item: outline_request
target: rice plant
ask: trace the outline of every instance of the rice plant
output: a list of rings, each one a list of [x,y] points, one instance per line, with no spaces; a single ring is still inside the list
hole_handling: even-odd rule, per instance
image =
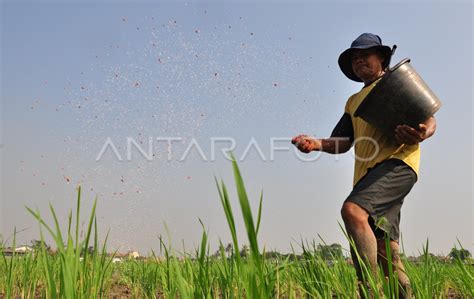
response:
[[[0,298],[95,298],[114,297],[153,298],[354,298],[360,296],[367,298],[402,298],[397,273],[393,264],[388,237],[386,242],[388,273],[387,278],[382,269],[375,273],[366,265],[342,226],[341,230],[349,242],[356,259],[351,262],[360,264],[364,282],[358,283],[355,268],[344,254],[325,253],[322,249],[328,246],[320,236],[319,244],[314,240],[301,240],[298,249],[288,254],[271,254],[261,247],[258,241],[263,205],[263,192],[259,195],[257,212],[252,210],[243,179],[237,163],[233,158],[232,166],[238,199],[233,203],[225,183],[215,179],[219,198],[232,242],[226,246],[220,241],[218,251],[211,255],[209,235],[203,221],[199,219],[202,229],[200,244],[192,252],[174,250],[162,237],[158,237],[159,257],[153,250],[148,258],[136,259],[124,259],[118,264],[111,263],[116,252],[107,253],[108,232],[103,242],[99,242],[96,214],[97,200],[93,203],[85,229],[81,232],[81,188],[77,189],[76,211],[69,213],[65,227],[60,224],[54,208],[50,205],[50,218],[44,217],[39,210],[26,209],[38,221],[39,237],[35,250],[22,255],[16,252],[18,231],[14,230],[12,236],[0,242]],[[410,262],[402,255],[406,275],[410,278],[412,290],[416,298],[444,298],[449,297],[474,298],[474,268],[468,261],[456,258],[451,261],[441,261],[429,253],[429,242],[427,241],[419,260]],[[243,217],[246,235],[245,241],[237,239],[236,217]],[[44,242],[46,233],[54,240],[55,250],[51,250]],[[249,244],[248,253],[239,250],[243,244]]]
[[[105,296],[111,274],[110,268],[113,256],[109,257],[106,250],[107,236],[101,247],[99,247],[97,228],[97,223],[95,213],[97,200],[94,201],[84,239],[80,239],[80,222],[81,190],[79,186],[78,191],[75,219],[75,228],[72,227],[73,219],[71,210],[68,217],[67,235],[63,236],[56,212],[50,203],[50,211],[54,221],[54,228],[48,224],[41,215],[39,211],[35,211],[27,207],[27,210],[38,220],[40,231],[41,249],[39,257],[43,266],[44,275],[46,282],[46,287],[43,293],[49,298],[101,298]],[[57,250],[56,255],[52,255],[47,252],[44,244],[44,228],[48,232],[55,242]],[[92,229],[94,229],[94,238],[92,244],[91,239]],[[90,245],[93,245],[93,251],[88,250]],[[59,268],[57,271],[55,265],[57,261]]]

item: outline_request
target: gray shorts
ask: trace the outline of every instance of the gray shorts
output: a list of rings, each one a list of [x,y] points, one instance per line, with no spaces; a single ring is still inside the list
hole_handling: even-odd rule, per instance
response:
[[[354,203],[363,208],[370,214],[369,221],[377,239],[383,239],[386,232],[391,240],[398,241],[400,233],[399,226],[400,221],[401,209],[405,197],[413,187],[417,180],[417,175],[409,166],[402,161],[397,159],[391,159],[382,162],[371,168],[368,172],[354,187],[354,188],[345,201]]]

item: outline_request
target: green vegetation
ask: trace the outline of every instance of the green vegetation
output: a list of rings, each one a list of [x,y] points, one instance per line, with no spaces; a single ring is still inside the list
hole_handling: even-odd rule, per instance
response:
[[[340,245],[301,241],[298,245],[300,250],[284,255],[274,252],[269,252],[259,247],[258,236],[261,219],[263,192],[260,196],[258,211],[254,217],[240,171],[234,158],[233,168],[239,203],[247,234],[245,242],[237,239],[235,215],[225,182],[216,180],[219,196],[228,225],[232,243],[226,246],[221,242],[218,251],[211,255],[208,234],[202,221],[202,233],[200,245],[193,253],[184,252],[177,254],[160,236],[158,240],[160,247],[160,256],[154,253],[148,258],[135,259],[129,258],[113,264],[115,253],[107,253],[107,236],[101,245],[98,240],[95,201],[88,219],[88,225],[83,233],[80,228],[81,191],[79,187],[75,215],[70,211],[66,228],[67,234],[63,235],[55,210],[50,206],[53,225],[48,224],[39,211],[26,208],[38,222],[40,233],[39,239],[32,242],[33,250],[21,254],[12,249],[16,248],[16,230],[9,248],[3,240],[0,249],[0,297],[42,298],[101,298],[109,296],[151,298],[297,298],[305,297],[328,298],[356,298],[359,291],[355,271],[349,259],[345,258]],[[453,248],[451,259],[443,260],[429,254],[427,241],[421,257],[416,260],[403,259],[416,298],[445,298],[449,296],[474,297],[474,269],[468,250]],[[376,298],[399,298],[397,275],[381,279],[382,275],[374,275],[362,265],[366,280],[361,291]],[[48,233],[55,242],[55,252],[44,241],[44,232]]]

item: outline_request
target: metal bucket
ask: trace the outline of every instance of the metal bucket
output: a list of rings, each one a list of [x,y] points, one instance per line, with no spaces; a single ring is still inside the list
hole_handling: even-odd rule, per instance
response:
[[[361,118],[390,136],[394,136],[396,126],[405,124],[415,128],[437,112],[441,106],[441,102],[438,98],[409,63],[410,59],[406,58],[387,71],[383,77],[365,98],[356,111],[354,115]]]

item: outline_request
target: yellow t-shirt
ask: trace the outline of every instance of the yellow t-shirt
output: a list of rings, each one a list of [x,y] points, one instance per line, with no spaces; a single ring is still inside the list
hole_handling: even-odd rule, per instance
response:
[[[377,80],[349,98],[345,107],[345,112],[351,116],[354,133],[355,163],[353,184],[355,185],[367,172],[371,168],[382,161],[393,158],[402,160],[416,172],[417,176],[419,171],[420,153],[420,149],[419,144],[413,145],[398,145],[376,128],[359,117],[354,116],[355,112],[364,99],[372,89],[377,84],[379,80]]]

